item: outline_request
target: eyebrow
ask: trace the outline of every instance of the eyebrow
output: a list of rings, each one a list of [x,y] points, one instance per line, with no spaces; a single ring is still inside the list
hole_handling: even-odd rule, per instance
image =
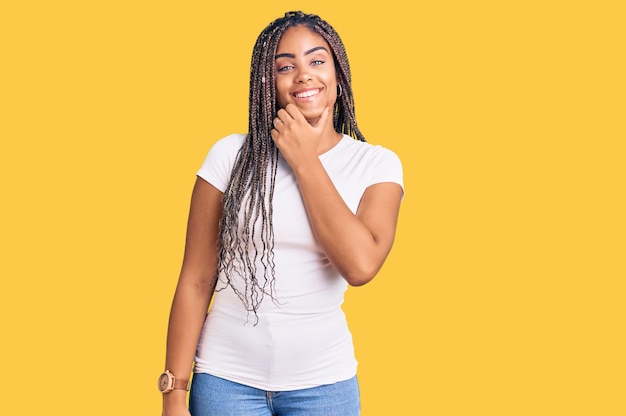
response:
[[[323,46],[318,46],[306,51],[305,50],[304,56],[308,55],[318,50],[323,50],[327,52],[328,54],[328,49]],[[279,54],[275,55],[275,59],[276,59],[284,57],[291,58],[295,58],[295,54],[287,53],[281,53],[283,54]]]

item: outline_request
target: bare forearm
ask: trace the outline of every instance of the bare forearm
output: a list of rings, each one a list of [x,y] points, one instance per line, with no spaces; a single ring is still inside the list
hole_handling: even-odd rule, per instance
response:
[[[166,366],[177,378],[186,379],[190,375],[197,345],[215,284],[199,286],[181,281],[178,286],[174,297],[170,314],[167,342]]]

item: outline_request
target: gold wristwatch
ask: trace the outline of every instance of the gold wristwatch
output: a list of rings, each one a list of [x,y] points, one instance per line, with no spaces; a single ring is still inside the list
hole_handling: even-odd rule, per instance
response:
[[[158,383],[158,387],[160,392],[164,394],[170,392],[175,389],[179,389],[189,391],[190,385],[190,380],[178,380],[168,369],[159,376]]]

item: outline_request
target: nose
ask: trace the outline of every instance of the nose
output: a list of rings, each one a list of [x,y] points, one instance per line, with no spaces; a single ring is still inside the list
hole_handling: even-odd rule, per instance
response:
[[[298,83],[305,83],[309,82],[312,78],[308,65],[303,67],[299,67],[297,70],[295,81]]]

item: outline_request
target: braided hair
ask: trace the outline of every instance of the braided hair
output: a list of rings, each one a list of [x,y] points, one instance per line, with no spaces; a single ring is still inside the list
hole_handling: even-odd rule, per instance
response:
[[[220,222],[220,247],[218,267],[225,280],[226,287],[230,286],[249,312],[253,312],[258,319],[257,311],[264,296],[268,295],[275,301],[275,280],[273,214],[272,204],[277,168],[278,150],[271,137],[272,123],[278,111],[275,83],[274,63],[277,47],[283,33],[290,27],[302,25],[322,36],[332,50],[335,63],[337,81],[341,92],[336,101],[333,113],[334,130],[362,141],[366,141],[356,124],[350,68],[345,48],[337,32],[325,21],[316,15],[296,11],[287,13],[269,24],[258,37],[253,50],[250,73],[249,114],[248,134],[237,156],[222,202],[222,216]],[[257,267],[258,261],[263,266],[260,271]],[[236,285],[235,281],[242,281],[244,285]]]

